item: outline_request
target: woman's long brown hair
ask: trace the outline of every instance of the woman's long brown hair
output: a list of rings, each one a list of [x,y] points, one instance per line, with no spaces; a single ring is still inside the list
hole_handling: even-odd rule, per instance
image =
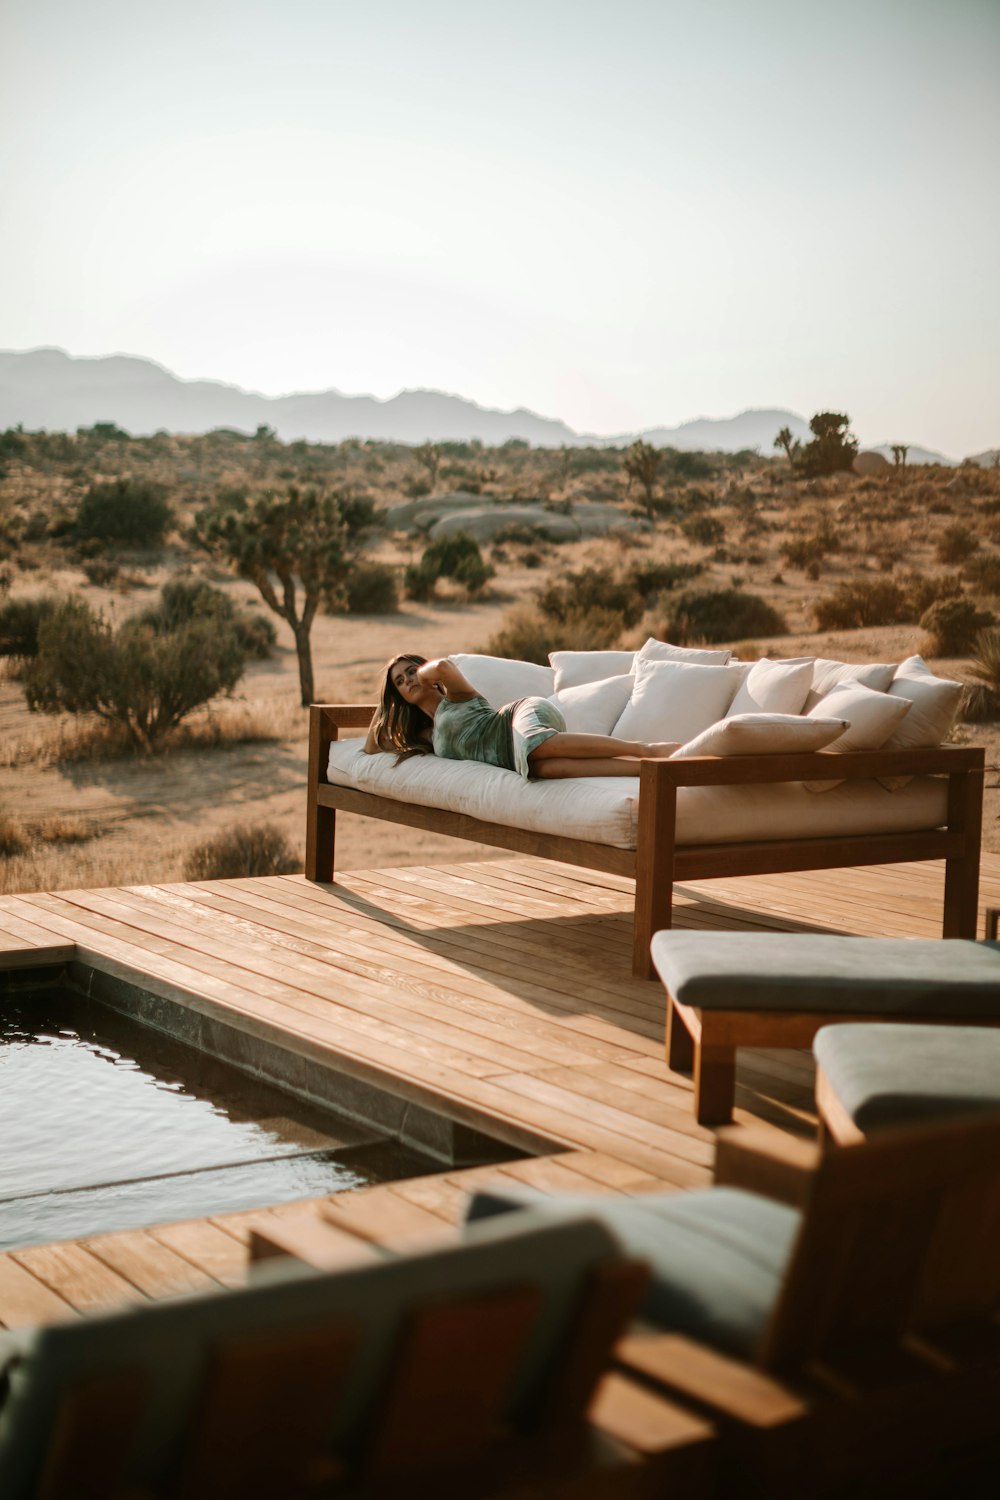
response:
[[[382,749],[396,751],[397,762],[416,754],[433,754],[433,749],[424,737],[427,728],[433,725],[433,719],[422,710],[404,699],[392,679],[394,668],[401,663],[423,665],[427,659],[417,654],[401,654],[392,658],[386,666],[378,711],[374,723],[376,741]]]

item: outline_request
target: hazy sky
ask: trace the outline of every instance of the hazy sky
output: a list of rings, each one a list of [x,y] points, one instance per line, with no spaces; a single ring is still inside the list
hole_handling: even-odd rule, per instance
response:
[[[1000,443],[1000,0],[467,0],[0,0],[0,349],[56,344],[74,354],[141,353],[185,377],[215,377],[270,394],[330,388],[385,397],[414,385],[452,391],[493,407],[524,406],[606,434],[761,406],[847,410],[862,442],[912,441],[958,456]]]

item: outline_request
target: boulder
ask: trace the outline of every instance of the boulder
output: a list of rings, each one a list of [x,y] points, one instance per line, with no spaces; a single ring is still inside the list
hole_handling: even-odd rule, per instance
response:
[[[885,456],[875,450],[867,450],[858,453],[853,460],[852,469],[855,474],[864,477],[881,477],[890,471],[892,466]]]
[[[543,539],[551,541],[579,540],[583,534],[580,524],[570,516],[538,506],[507,505],[480,506],[454,511],[436,520],[427,533],[431,541],[464,533],[479,542],[489,541],[507,527],[515,525],[529,529]]]

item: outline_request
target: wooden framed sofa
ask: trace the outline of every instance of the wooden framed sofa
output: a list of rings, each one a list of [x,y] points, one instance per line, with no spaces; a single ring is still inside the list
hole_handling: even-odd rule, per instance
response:
[[[519,783],[518,790],[533,798],[531,812],[547,814],[533,827],[480,815],[489,802],[487,778],[512,775],[492,768],[445,762],[435,769],[478,774],[476,813],[436,802],[434,791],[408,801],[401,776],[397,795],[351,784],[346,773],[331,781],[329,767],[342,731],[366,729],[375,710],[372,704],[318,705],[310,709],[306,877],[319,883],[334,880],[337,812],[358,814],[633,878],[636,884],[632,972],[653,978],[649,944],[654,933],[671,926],[673,885],[677,881],[918,861],[945,861],[942,936],[953,938],[976,936],[984,765],[983,749],[945,745],[927,748],[690,757],[642,761],[636,781],[612,779],[602,793],[596,778],[574,783]],[[770,837],[748,836],[748,824],[736,839],[695,842],[684,826],[695,790],[723,788],[722,811],[709,820],[716,829],[740,811],[741,801],[759,800],[755,815]],[[627,823],[617,842],[579,836],[577,816],[560,825],[559,815],[603,794],[628,801]],[[773,822],[770,804],[760,801],[760,789],[832,779],[844,785],[818,797],[802,791],[786,798],[785,827]],[[881,791],[875,778],[916,778],[903,793]],[[849,820],[851,788],[863,783],[867,804]],[[815,825],[799,835],[789,827],[801,810]],[[386,763],[391,774],[392,757],[366,757]]]

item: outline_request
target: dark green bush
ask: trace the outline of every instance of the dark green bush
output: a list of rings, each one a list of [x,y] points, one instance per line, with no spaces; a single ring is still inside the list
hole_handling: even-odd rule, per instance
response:
[[[955,598],[962,594],[962,580],[958,574],[950,574],[930,576],[914,571],[904,575],[903,583],[912,605],[912,619],[917,619],[939,600]]]
[[[299,872],[302,868],[302,861],[296,857],[286,837],[276,825],[268,823],[238,825],[225,830],[196,846],[185,861],[184,876],[186,880],[213,880],[280,875]]]
[[[991,612],[978,609],[973,600],[965,598],[940,599],[921,616],[920,625],[929,635],[928,649],[931,654],[941,656],[957,656],[971,653],[981,632],[996,623],[996,618]]]
[[[45,595],[32,598],[20,598],[7,600],[0,608],[0,656],[28,658],[37,656],[40,626],[52,616],[64,601],[57,595]]]
[[[138,620],[160,633],[175,632],[198,620],[215,620],[221,627],[234,631],[246,657],[262,660],[270,657],[277,640],[277,633],[271,619],[259,613],[251,613],[237,607],[225,592],[203,579],[175,579],[163,586],[158,603],[142,612]]]
[[[630,578],[619,576],[609,567],[589,567],[576,572],[569,572],[549,581],[537,594],[537,604],[542,613],[557,622],[565,622],[570,616],[587,615],[595,611],[619,616],[619,629],[637,624],[646,602]]]
[[[850,629],[913,622],[919,617],[910,593],[891,579],[881,577],[876,579],[859,579],[839,585],[832,594],[822,597],[815,602],[813,608],[817,630]]]
[[[376,561],[361,561],[355,565],[348,577],[345,588],[345,600],[347,612],[351,614],[383,614],[397,612],[399,604],[399,584],[397,570],[389,565]]]
[[[120,575],[120,568],[118,563],[110,559],[98,557],[84,563],[82,569],[87,582],[96,587],[105,587],[113,585]]]
[[[689,591],[663,601],[667,606],[663,627],[663,638],[679,644],[725,642],[741,637],[782,635],[786,633],[787,627],[783,616],[762,597],[737,589],[699,592]]]
[[[212,616],[199,617],[171,631],[137,617],[116,628],[80,600],[67,600],[39,627],[37,654],[24,672],[24,687],[29,710],[47,712],[93,713],[103,721],[124,730],[136,748],[154,750],[168,733],[195,709],[221,694],[230,692],[244,671],[245,654],[233,627]]]
[[[569,612],[562,620],[556,620],[533,604],[517,605],[503,617],[500,627],[483,649],[492,655],[547,664],[549,652],[557,650],[600,650],[615,646],[621,631],[622,619],[616,612],[592,608],[586,611]]]
[[[483,557],[478,543],[469,535],[459,532],[451,536],[432,541],[425,549],[419,564],[408,566],[404,574],[404,588],[409,597],[419,601],[430,599],[433,595],[438,578],[449,578],[463,586],[471,596],[477,595],[494,574],[494,569]]]
[[[93,484],[80,502],[75,525],[76,535],[81,540],[151,548],[161,543],[172,517],[165,487],[150,481],[125,478]]]

